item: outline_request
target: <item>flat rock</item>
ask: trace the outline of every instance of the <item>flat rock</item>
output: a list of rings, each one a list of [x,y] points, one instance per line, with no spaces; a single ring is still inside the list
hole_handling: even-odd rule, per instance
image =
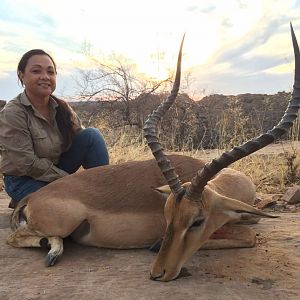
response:
[[[295,204],[300,203],[300,187],[299,185],[295,185],[293,186],[288,188],[287,190],[282,197],[282,200],[286,201],[289,204]]]

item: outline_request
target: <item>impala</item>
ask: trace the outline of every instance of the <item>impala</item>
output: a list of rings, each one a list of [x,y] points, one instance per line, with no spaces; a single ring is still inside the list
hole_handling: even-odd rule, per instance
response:
[[[291,28],[296,63],[294,91],[288,107],[281,121],[270,131],[224,154],[206,165],[200,160],[181,155],[165,155],[156,136],[156,125],[176,99],[180,84],[182,45],[179,53],[175,80],[170,96],[151,115],[145,124],[145,135],[155,159],[93,168],[57,180],[23,199],[12,214],[11,225],[13,232],[8,238],[7,242],[14,247],[40,247],[45,244],[51,247],[46,257],[46,266],[52,266],[63,253],[63,238],[70,236],[77,242],[84,245],[122,249],[148,247],[163,238],[159,252],[151,269],[151,279],[166,281],[176,278],[186,260],[201,247],[217,249],[222,248],[251,247],[255,245],[255,232],[241,223],[245,222],[256,222],[259,217],[273,217],[253,207],[255,196],[255,187],[251,180],[241,172],[226,168],[230,164],[268,145],[288,130],[297,116],[300,100],[300,58],[298,45],[292,27]]]

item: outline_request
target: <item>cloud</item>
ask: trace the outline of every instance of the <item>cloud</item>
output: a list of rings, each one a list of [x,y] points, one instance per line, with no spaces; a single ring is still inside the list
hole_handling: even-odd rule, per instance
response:
[[[273,20],[266,23],[261,22],[254,27],[249,33],[247,33],[238,40],[234,41],[234,44],[228,45],[228,48],[223,50],[220,49],[220,53],[214,62],[219,63],[230,60],[234,60],[238,59],[254,49],[259,46],[266,44],[270,38],[276,33],[281,26],[288,24],[288,17],[279,19]]]
[[[242,81],[242,76],[257,84],[249,85],[254,88],[261,89],[265,83],[251,77],[271,78],[272,74],[276,77],[275,81],[282,76],[288,76],[288,68],[278,67],[293,61],[289,33],[289,21],[292,20],[296,33],[300,38],[299,1],[287,0],[251,0],[229,0],[225,1],[213,0],[202,1],[196,0],[179,1],[175,0],[153,0],[149,2],[134,0],[123,1],[119,0],[101,1],[90,0],[80,1],[1,0],[0,5],[0,33],[2,41],[0,48],[0,69],[3,73],[14,72],[20,56],[26,51],[33,48],[41,48],[51,53],[56,60],[63,82],[82,58],[81,50],[85,40],[92,45],[92,52],[99,57],[114,52],[125,56],[139,64],[142,72],[154,75],[156,68],[162,75],[174,67],[178,46],[182,33],[187,32],[184,50],[183,68],[188,71],[193,70],[200,86],[202,82],[211,86],[215,84],[215,79],[224,76],[224,88],[234,90],[234,80]],[[248,85],[240,83],[244,88]]]
[[[205,89],[207,93],[217,93],[234,94],[250,92],[255,93],[272,93],[283,90],[291,91],[292,80],[293,76],[294,60],[289,27],[289,21],[293,21],[294,28],[300,42],[300,22],[298,18],[300,2],[296,7],[291,1],[286,3],[289,13],[283,9],[284,5],[284,1],[279,1],[281,5],[280,9],[275,13],[270,5],[268,10],[268,6],[258,15],[246,30],[233,32],[230,37],[226,36],[223,41],[217,45],[206,62],[190,69],[194,77],[194,82],[191,89],[198,90]],[[232,30],[236,30],[237,24],[225,26],[227,19],[225,15],[222,19],[224,33],[228,33]],[[235,18],[230,18],[231,23]],[[272,3],[267,1],[265,3],[270,4]]]
[[[201,13],[205,14],[209,14],[213,13],[216,9],[216,6],[211,5],[206,7],[205,7],[201,9],[200,8]]]
[[[10,100],[16,96],[16,95],[22,91],[22,90],[21,86],[18,86],[16,72],[6,72],[4,77],[0,76],[0,99],[3,100]]]

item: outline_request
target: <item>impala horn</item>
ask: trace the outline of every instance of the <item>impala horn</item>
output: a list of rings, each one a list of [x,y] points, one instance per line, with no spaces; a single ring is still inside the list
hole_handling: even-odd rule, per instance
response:
[[[174,102],[177,96],[180,87],[181,69],[182,49],[185,35],[183,37],[178,56],[176,73],[174,82],[173,87],[171,93],[164,102],[161,103],[158,108],[151,113],[145,123],[144,128],[144,134],[148,144],[159,166],[165,178],[173,193],[176,197],[181,194],[185,191],[180,182],[179,178],[167,157],[163,151],[163,149],[157,137],[156,128],[158,123]]]

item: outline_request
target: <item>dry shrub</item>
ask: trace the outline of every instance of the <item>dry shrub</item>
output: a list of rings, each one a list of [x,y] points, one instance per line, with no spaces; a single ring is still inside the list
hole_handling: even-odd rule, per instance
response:
[[[233,164],[231,167],[241,171],[250,177],[255,184],[258,192],[267,193],[283,193],[287,186],[300,183],[300,161],[299,144],[298,140],[300,129],[300,125],[299,118],[297,118],[289,132],[287,142],[281,142],[275,150],[270,152],[269,150],[274,148],[267,147]],[[251,126],[247,126],[247,120],[243,119],[241,115],[236,113],[239,119],[234,119],[233,126],[225,127],[226,123],[223,122],[223,136],[227,136],[232,137],[232,140],[228,139],[225,139],[228,144],[222,143],[219,145],[224,149],[230,149],[235,145],[240,145],[251,137],[248,131]],[[229,130],[229,128],[234,128],[234,130]],[[238,113],[240,108],[239,106],[237,111]]]
[[[152,157],[147,145],[142,141],[141,143],[141,137],[137,136],[134,136],[129,133],[124,133],[119,135],[119,137],[113,144],[108,146],[109,149],[110,161],[111,164],[118,164],[129,161],[148,159],[146,158],[152,158]]]
[[[244,158],[236,162],[229,167],[242,172],[249,176],[256,186],[258,192],[264,193],[268,193],[272,194],[281,193],[285,190],[287,183],[285,179],[288,171],[288,167],[286,161],[286,154],[282,153],[276,154],[254,154]],[[214,150],[210,153],[207,151],[199,151],[196,153],[189,153],[187,154],[207,161],[209,161],[213,158],[219,157],[223,152],[219,150]]]
[[[286,190],[287,186],[300,183],[299,154],[299,152],[295,153],[289,152],[284,153],[264,155],[253,155],[249,157],[245,158],[241,161],[235,163],[232,167],[243,172],[251,178],[255,184],[258,192],[274,194],[277,193],[282,193]]]
[[[252,155],[241,160],[233,164],[232,168],[243,172],[250,177],[256,186],[258,192],[264,193],[268,193],[272,194],[281,193],[285,190],[285,175],[287,171],[287,167],[285,161],[284,154],[262,154],[260,155]]]

